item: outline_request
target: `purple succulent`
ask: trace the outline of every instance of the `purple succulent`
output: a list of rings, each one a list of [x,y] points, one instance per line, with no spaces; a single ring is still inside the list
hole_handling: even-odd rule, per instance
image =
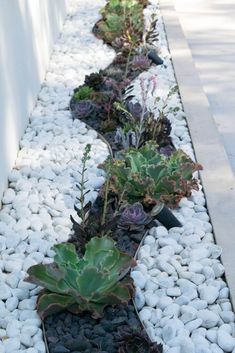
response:
[[[93,102],[89,100],[82,100],[84,101],[80,101],[76,102],[75,107],[75,112],[78,118],[86,118],[93,114],[95,109],[95,106]]]
[[[127,105],[127,109],[131,114],[133,117],[140,118],[143,110],[141,104],[137,102],[136,103],[130,102],[128,102]]]
[[[132,69],[135,70],[146,70],[150,67],[151,63],[151,61],[144,55],[137,55],[133,57],[132,64]]]
[[[127,229],[131,228],[131,229],[140,227],[145,225],[149,223],[151,219],[150,219],[149,215],[145,212],[141,203],[135,203],[132,205],[127,205],[122,212],[119,221],[118,226],[121,228],[127,228]]]

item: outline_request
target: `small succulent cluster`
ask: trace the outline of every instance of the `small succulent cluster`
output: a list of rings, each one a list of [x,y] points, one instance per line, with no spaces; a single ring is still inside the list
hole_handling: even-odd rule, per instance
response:
[[[141,42],[144,25],[143,14],[143,10],[146,5],[146,1],[126,0],[110,0],[101,12],[103,18],[96,24],[96,32],[106,43],[110,44],[114,44],[114,48],[121,49],[128,47],[135,47]]]
[[[151,66],[151,62],[148,58],[147,56],[143,55],[135,55],[132,60],[132,70],[147,70]]]
[[[100,89],[103,83],[103,76],[102,72],[98,72],[100,73],[91,73],[90,75],[86,75],[84,84],[89,87],[96,91]]]
[[[91,117],[95,112],[96,110],[96,105],[90,100],[83,100],[76,102],[74,105],[74,113],[76,114],[77,118],[81,118],[79,119]]]
[[[138,229],[143,226],[147,225],[151,220],[150,216],[145,212],[142,204],[140,203],[136,203],[134,204],[130,204],[124,207],[125,208],[121,211],[121,215],[120,218],[118,222],[118,227],[125,229],[133,230]]]
[[[80,88],[75,90],[74,96],[73,96],[76,101],[80,101],[87,100],[91,99],[92,95],[94,92],[93,88],[90,87],[86,85],[85,85]]]

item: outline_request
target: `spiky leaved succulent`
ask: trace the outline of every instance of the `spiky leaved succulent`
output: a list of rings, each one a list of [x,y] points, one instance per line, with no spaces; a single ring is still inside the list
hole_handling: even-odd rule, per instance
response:
[[[94,103],[92,101],[88,100],[82,100],[84,101],[79,101],[74,103],[74,107],[73,108],[76,115],[80,119],[89,117],[93,114],[94,114],[96,107]]]
[[[151,221],[151,219],[148,214],[144,211],[142,204],[138,202],[132,205],[128,205],[122,210],[120,218],[118,222],[118,227],[131,230],[138,229],[138,228],[147,224]]]
[[[157,152],[157,145],[150,141],[138,150],[134,149],[130,149],[123,152],[122,159],[118,160],[112,160],[108,159],[102,167],[110,172],[111,177],[109,183],[110,188],[117,196],[121,195],[122,199],[130,204],[137,202],[142,202],[146,207],[164,203],[170,207],[176,207],[182,197],[187,197],[191,195],[192,189],[198,190],[198,180],[193,178],[193,173],[202,169],[201,165],[193,162],[182,150],[178,150],[169,157],[163,156]]]
[[[98,90],[101,86],[103,82],[103,76],[101,72],[97,73],[91,73],[90,75],[86,75],[85,78],[85,85],[90,87],[91,88],[95,90]]]
[[[134,292],[132,280],[128,277],[122,279],[130,267],[133,263],[133,259],[129,255],[122,253],[116,248],[113,240],[106,237],[99,238],[94,236],[86,246],[86,250],[83,258],[79,258],[73,244],[59,244],[54,246],[55,255],[53,264],[41,264],[32,266],[27,271],[29,276],[26,281],[34,283],[45,288],[39,295],[37,303],[37,309],[39,314],[42,319],[49,315],[66,309],[73,313],[79,313],[83,311],[90,311],[94,318],[101,317],[105,306],[123,303],[124,304],[130,300]]]
[[[133,57],[132,64],[132,69],[135,70],[148,70],[151,65],[151,61],[144,55],[136,55]]]

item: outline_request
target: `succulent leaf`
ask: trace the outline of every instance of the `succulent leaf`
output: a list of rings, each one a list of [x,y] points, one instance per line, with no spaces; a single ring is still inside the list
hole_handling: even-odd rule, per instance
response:
[[[72,297],[65,295],[54,293],[48,291],[44,291],[38,298],[37,305],[37,309],[40,314],[40,317],[43,319],[49,315],[57,313],[62,311],[68,308],[75,303],[75,302]]]

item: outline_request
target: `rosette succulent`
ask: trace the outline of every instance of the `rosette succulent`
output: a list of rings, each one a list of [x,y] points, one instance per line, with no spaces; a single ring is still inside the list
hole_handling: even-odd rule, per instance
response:
[[[177,150],[169,157],[164,156],[157,152],[157,144],[148,142],[138,150],[134,149],[129,149],[123,152],[121,160],[112,160],[108,159],[102,167],[105,170],[109,170],[111,177],[109,183],[109,187],[117,196],[121,195],[123,201],[132,204],[136,202],[140,202],[147,207],[152,207],[155,205],[163,203],[170,207],[176,207],[182,197],[187,197],[191,195],[192,189],[198,190],[198,180],[193,178],[193,173],[202,169],[201,165],[193,162],[182,150]]]
[[[88,100],[91,99],[92,95],[94,92],[93,88],[90,87],[86,85],[85,85],[80,88],[75,90],[74,92],[73,99],[76,101]]]
[[[131,43],[133,47],[137,45],[141,40],[144,26],[143,13],[143,9],[145,5],[141,2],[134,0],[110,0],[107,4],[101,11],[103,17],[96,25],[97,34],[107,43],[111,44],[121,40],[125,45]]]
[[[131,230],[138,229],[140,228],[138,227],[144,226],[149,223],[151,219],[148,214],[144,211],[143,205],[140,203],[136,203],[132,205],[127,205],[121,213],[121,215],[118,223],[118,227]]]
[[[143,71],[149,69],[149,68],[151,65],[151,61],[144,55],[136,55],[133,57],[132,64],[132,70],[139,70]]]
[[[85,85],[90,87],[91,88],[95,90],[99,90],[103,82],[103,77],[102,73],[98,72],[100,73],[91,73],[90,75],[86,75],[85,78]]]
[[[134,102],[130,101],[126,104],[127,109],[132,116],[138,119],[140,119],[141,115],[142,115],[143,109],[140,103],[138,102],[132,103]]]
[[[89,117],[93,114],[94,114],[96,106],[95,105],[92,101],[88,100],[85,100],[77,102],[74,105],[74,111],[77,117],[80,118],[85,118]]]
[[[86,246],[86,250],[83,258],[79,258],[76,252],[74,245],[69,243],[55,245],[53,249],[56,253],[54,257],[54,263],[50,264],[41,264],[30,267],[27,272],[29,276],[25,281],[34,283],[45,288],[39,295],[37,303],[37,309],[39,314],[42,319],[49,315],[66,309],[73,313],[79,313],[83,311],[90,311],[93,318],[101,317],[104,309],[108,305],[123,304],[127,304],[134,292],[133,281],[128,277],[123,278],[128,271],[131,265],[134,265],[132,257],[119,251],[116,247],[112,239],[105,237],[99,238],[94,236]]]

